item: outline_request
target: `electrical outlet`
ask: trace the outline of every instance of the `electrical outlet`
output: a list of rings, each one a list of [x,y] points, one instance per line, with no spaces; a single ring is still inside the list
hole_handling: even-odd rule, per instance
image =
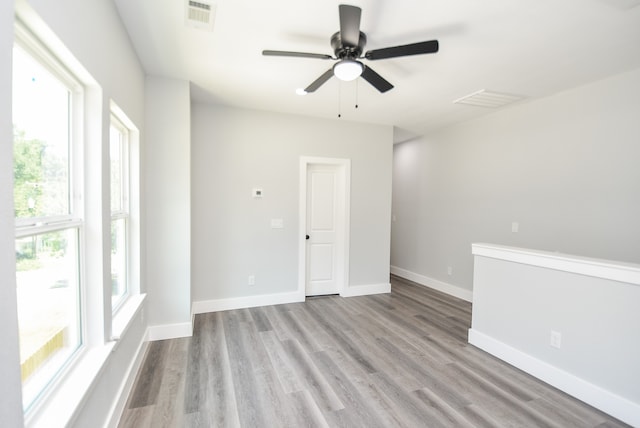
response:
[[[448,266],[447,269],[447,273],[450,277],[452,274],[452,270],[453,272],[452,266]]]
[[[562,336],[560,332],[555,331],[551,331],[550,340],[550,346],[559,349],[561,348],[561,342]]]
[[[512,222],[512,232],[515,233],[519,232],[519,223],[517,222]]]
[[[255,276],[253,275],[249,275],[248,278],[248,285],[255,285]]]

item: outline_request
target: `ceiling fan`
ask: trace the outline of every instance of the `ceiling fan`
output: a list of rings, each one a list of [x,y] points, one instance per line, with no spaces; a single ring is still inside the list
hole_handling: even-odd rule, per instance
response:
[[[369,67],[361,62],[360,59],[375,60],[438,52],[439,44],[437,40],[427,41],[367,51],[363,54],[366,43],[366,35],[360,31],[361,8],[349,5],[339,5],[340,30],[331,36],[330,42],[334,51],[335,57],[325,54],[269,50],[263,50],[262,54],[266,56],[278,56],[310,58],[329,60],[338,60],[333,67],[324,73],[306,88],[305,93],[314,92],[334,75],[341,80],[348,81],[353,80],[360,76],[382,93],[392,89],[393,85]]]

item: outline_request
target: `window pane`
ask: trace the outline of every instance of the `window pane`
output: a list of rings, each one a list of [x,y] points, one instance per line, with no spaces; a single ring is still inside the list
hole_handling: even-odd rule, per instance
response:
[[[27,218],[70,214],[69,190],[70,166],[70,91],[64,84],[18,46],[14,46],[13,55],[13,123],[14,145],[14,201],[16,218]]]
[[[112,308],[116,308],[127,292],[127,261],[126,238],[126,221],[124,218],[111,221],[111,242],[112,244],[111,259],[112,293]]]
[[[111,212],[123,211],[123,164],[122,160],[123,138],[122,132],[117,128],[111,125],[110,130],[110,150],[111,172]]]
[[[17,239],[15,248],[17,262],[16,271],[21,362],[23,389],[23,401],[25,409],[30,405],[40,392],[62,367],[82,342],[79,307],[79,280],[78,229],[74,228]]]

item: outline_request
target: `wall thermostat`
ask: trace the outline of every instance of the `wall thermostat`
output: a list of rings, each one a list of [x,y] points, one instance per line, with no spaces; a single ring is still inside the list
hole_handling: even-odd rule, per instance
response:
[[[252,197],[255,198],[262,198],[263,194],[263,189],[259,188],[256,188],[252,189]]]

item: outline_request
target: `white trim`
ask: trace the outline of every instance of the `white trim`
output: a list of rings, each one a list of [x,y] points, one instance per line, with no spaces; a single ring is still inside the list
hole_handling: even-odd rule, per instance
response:
[[[331,165],[341,167],[342,180],[340,192],[344,199],[343,213],[344,217],[341,226],[343,230],[342,237],[338,237],[338,246],[341,246],[342,260],[338,261],[338,266],[342,268],[339,288],[340,293],[349,287],[349,273],[350,233],[350,207],[351,197],[350,193],[351,183],[351,159],[333,158],[300,156],[299,185],[299,240],[298,263],[298,293],[302,298],[303,302],[306,295],[306,250],[307,246],[304,238],[306,234],[307,198],[307,170],[309,165]]]
[[[469,302],[473,302],[473,292],[470,290],[434,279],[429,277],[406,270],[395,266],[391,266],[389,271],[393,274],[425,286],[461,299]]]
[[[146,333],[147,340],[150,341],[162,340],[186,337],[191,337],[193,332],[193,327],[192,323],[188,322],[186,323],[167,324],[163,325],[149,326]]]
[[[134,318],[142,308],[147,295],[145,294],[130,295],[119,308],[116,314],[112,317],[111,340],[115,341],[119,341],[124,335],[130,326],[132,321]]]
[[[45,389],[42,398],[35,400],[33,406],[26,412],[24,421],[26,427],[46,426],[49,421],[56,421],[65,426],[75,418],[77,413],[82,407],[109,358],[116,342],[109,342],[103,345],[86,349],[82,356],[73,362],[73,367],[60,378],[50,390]]]
[[[113,404],[109,412],[109,416],[105,426],[111,428],[116,428],[124,411],[124,409],[128,398],[132,391],[133,385],[141,366],[149,343],[145,340],[141,340],[132,362],[129,366],[124,380],[121,384]]]
[[[469,329],[469,343],[497,357],[547,383],[633,426],[640,426],[640,405],[610,392],[600,387],[538,359],[474,329]]]
[[[16,238],[26,237],[64,229],[74,227],[79,227],[83,225],[83,220],[79,218],[75,218],[64,215],[59,216],[51,216],[27,218],[15,218],[16,232]]]
[[[340,294],[341,297],[351,297],[369,295],[389,293],[391,292],[391,283],[382,283],[380,284],[353,285],[352,285],[345,288]]]
[[[472,255],[481,256],[563,271],[633,284],[640,285],[640,265],[636,264],[610,261],[558,253],[526,249],[483,243],[473,243],[472,248]]]
[[[297,291],[295,292],[261,295],[221,299],[202,301],[195,301],[192,305],[192,313],[197,314],[247,308],[282,304],[298,302],[304,302],[306,297]]]

